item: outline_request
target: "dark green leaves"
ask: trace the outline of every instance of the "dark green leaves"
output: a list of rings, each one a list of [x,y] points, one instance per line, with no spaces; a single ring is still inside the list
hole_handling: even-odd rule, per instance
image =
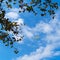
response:
[[[1,10],[0,17],[0,26],[1,24],[0,33],[0,39],[3,43],[5,46],[11,46],[9,47],[14,48],[14,43],[17,42],[17,40],[14,38],[16,37],[10,36],[9,32],[11,32],[12,30],[13,34],[17,35],[18,33],[17,29],[19,29],[16,27],[20,26],[16,23],[18,22],[12,22],[8,20],[10,19],[6,19],[5,16],[5,12],[2,8]],[[17,54],[19,52],[15,50],[14,52]],[[18,41],[20,41],[23,39],[22,37],[21,40],[19,39]],[[15,28],[15,29],[14,30],[14,28]]]
[[[54,8],[58,9],[58,5],[55,1],[55,3],[51,3],[50,6],[52,8]]]
[[[17,54],[20,52],[18,50],[14,50],[14,53]]]
[[[23,2],[23,0],[19,0],[19,3],[22,4]]]
[[[41,17],[43,15],[44,16],[48,15],[49,12],[49,15],[52,15],[52,14],[55,15],[55,10],[57,10],[58,9],[58,3],[57,2],[53,2],[52,0],[44,0],[42,1],[42,0],[32,0],[29,2],[28,3],[25,3],[24,0],[13,0],[13,3],[15,7],[15,4],[20,7],[19,8],[21,8],[23,11],[19,11],[20,14],[21,12],[25,12],[25,11],[32,12],[36,15],[36,11],[39,14],[38,12],[38,10],[40,10]],[[9,3],[12,3],[12,0],[8,0],[8,1],[6,1],[7,8],[12,8],[13,7],[12,4]],[[54,10],[53,13],[50,12],[51,11]],[[17,2],[19,3],[17,4]],[[34,10],[37,9],[37,10]],[[51,10],[49,11],[49,10]],[[25,7],[25,8],[24,8]]]
[[[6,0],[6,4],[7,8],[12,8],[12,5],[8,2]]]
[[[28,12],[29,12],[33,11],[33,7],[31,6],[27,6],[27,8],[26,8]]]
[[[12,2],[12,0],[7,0],[10,2]]]
[[[51,3],[51,0],[44,0],[48,3]]]
[[[1,4],[3,1],[4,0],[0,0]]]
[[[48,11],[50,15],[54,15],[55,14],[54,10],[48,10]]]

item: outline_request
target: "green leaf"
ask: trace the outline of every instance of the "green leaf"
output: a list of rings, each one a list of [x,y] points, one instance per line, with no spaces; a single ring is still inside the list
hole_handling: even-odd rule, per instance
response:
[[[14,44],[12,43],[14,42],[10,41],[10,45]]]
[[[11,4],[6,5],[9,7],[7,8],[12,8]]]
[[[15,55],[16,54],[20,52],[18,50],[14,50]]]
[[[7,0],[10,2],[12,2],[12,0]]]

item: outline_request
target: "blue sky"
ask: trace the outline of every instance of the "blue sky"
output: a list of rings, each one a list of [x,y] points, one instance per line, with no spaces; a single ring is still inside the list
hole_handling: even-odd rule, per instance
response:
[[[19,13],[21,14],[18,13],[19,9],[19,8],[16,7],[11,9],[8,11],[9,10],[5,9],[7,11],[5,17],[10,19],[10,21],[14,21],[15,23],[15,21],[20,25],[20,24],[24,24],[25,22],[26,25],[21,26],[23,32],[21,33],[24,35],[24,39],[21,41],[15,44],[15,48],[16,46],[19,50],[19,53],[18,54],[14,54],[13,50],[15,50],[10,48],[11,47],[5,47],[4,44],[2,44],[1,40],[0,43],[0,60],[60,60],[60,9],[56,11],[56,15],[55,19],[51,19],[47,17],[40,17],[40,15],[39,14],[35,16],[34,15],[34,14],[26,12],[24,13]],[[16,40],[19,39],[20,33],[16,36],[15,35]],[[17,26],[19,27],[18,31],[20,28],[20,26]],[[59,0],[56,1],[60,2]],[[10,32],[9,32],[10,34],[12,33]]]

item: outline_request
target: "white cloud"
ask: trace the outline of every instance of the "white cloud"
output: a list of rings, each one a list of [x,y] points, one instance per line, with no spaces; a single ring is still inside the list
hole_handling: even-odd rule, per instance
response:
[[[15,12],[19,13],[19,11],[22,12],[26,9],[26,6],[24,6],[23,9],[19,8],[13,8],[9,10]]]
[[[32,38],[33,36],[33,34],[30,27],[26,26],[23,26],[23,30],[22,28],[24,36],[28,38]]]
[[[24,24],[24,20],[21,18],[20,18],[14,22],[17,22],[18,25],[22,24],[23,25]]]
[[[60,57],[60,51],[57,52],[53,55],[55,56],[59,55]]]
[[[9,12],[7,13],[6,13],[5,17],[11,19],[17,19],[19,16],[17,12]]]
[[[15,12],[18,13],[19,12],[19,8],[14,8],[10,9],[11,12]]]
[[[34,31],[39,32],[48,33],[52,31],[52,28],[49,23],[41,22],[37,24],[35,28],[33,28]]]

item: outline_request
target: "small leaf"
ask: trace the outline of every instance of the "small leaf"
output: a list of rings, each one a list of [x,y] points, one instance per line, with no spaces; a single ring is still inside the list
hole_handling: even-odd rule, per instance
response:
[[[14,42],[10,41],[10,45],[14,44],[12,43]]]
[[[10,2],[12,2],[12,0],[7,0]]]
[[[9,44],[5,44],[5,46],[9,46]]]
[[[18,50],[14,50],[15,55],[16,54],[20,52]]]

